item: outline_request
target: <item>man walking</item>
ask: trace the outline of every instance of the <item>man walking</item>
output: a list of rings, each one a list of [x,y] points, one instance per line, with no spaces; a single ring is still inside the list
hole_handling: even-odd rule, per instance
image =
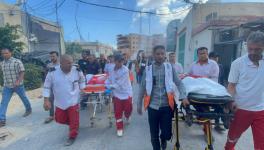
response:
[[[78,102],[80,94],[81,89],[85,88],[85,79],[83,73],[77,68],[73,66],[73,60],[71,56],[67,55],[63,55],[60,59],[60,67],[55,68],[51,69],[46,78],[44,85],[43,95],[44,97],[44,110],[51,110],[51,103],[49,99],[52,89],[54,96],[54,104],[56,108],[55,113],[55,119],[57,123],[68,125],[69,127],[69,137],[64,146],[69,146],[73,144],[78,134],[79,124],[79,106]]]
[[[50,57],[51,63],[48,64],[46,68],[48,74],[48,71],[54,68],[60,67],[59,66],[59,59],[58,61],[59,53],[56,51],[52,51],[48,54],[50,54]],[[51,90],[50,97],[49,99],[51,103],[51,109],[49,111],[49,117],[45,119],[44,123],[46,124],[52,122],[54,119],[54,97],[53,90]]]
[[[176,61],[176,56],[175,52],[171,52],[169,55],[169,61],[174,68],[177,73],[179,74],[183,74],[183,68],[181,64],[177,62]]]
[[[123,122],[123,113],[125,117],[127,122],[129,122],[132,111],[132,88],[131,83],[129,77],[129,69],[125,66],[123,65],[124,61],[124,57],[120,54],[116,54],[114,57],[115,64],[114,69],[110,71],[108,80],[106,82],[106,86],[111,89],[113,90],[113,100],[115,117],[116,121],[117,135],[119,137],[123,136],[123,131],[124,127]]]
[[[154,61],[153,65],[147,66],[143,75],[139,93],[138,106],[138,112],[141,116],[142,112],[142,101],[144,96],[144,108],[148,110],[148,119],[150,128],[151,140],[153,150],[166,150],[167,145],[167,141],[171,139],[172,135],[172,124],[173,112],[176,105],[175,102],[177,96],[178,98],[184,102],[187,102],[185,88],[171,64],[165,62],[165,46],[156,46],[153,50]]]
[[[23,64],[20,60],[13,57],[12,56],[12,50],[11,50],[7,48],[3,48],[1,51],[3,59],[5,60],[1,63],[1,69],[3,73],[4,82],[4,86],[2,94],[2,99],[0,109],[0,127],[2,127],[6,125],[6,113],[8,105],[12,96],[14,92],[18,94],[24,105],[26,110],[23,116],[24,118],[32,113],[32,110],[31,105],[27,96],[26,97],[25,89],[23,84],[24,76],[25,69]]]
[[[255,150],[264,150],[264,79],[263,81],[264,73],[264,59],[263,55],[264,47],[264,33],[258,31],[250,34],[247,40],[247,44],[248,54],[237,59],[232,63],[230,72],[228,80],[229,83],[228,88],[229,92],[234,98],[234,102],[231,107],[235,113],[229,129],[225,150],[234,150],[237,142],[242,134],[250,127],[252,128],[254,147]]]

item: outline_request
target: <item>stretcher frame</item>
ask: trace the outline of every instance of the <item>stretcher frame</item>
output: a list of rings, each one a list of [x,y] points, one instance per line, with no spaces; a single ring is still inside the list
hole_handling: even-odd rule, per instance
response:
[[[90,92],[84,91],[83,93],[88,95],[87,102],[83,102],[86,103],[88,105],[92,105],[93,109],[92,116],[90,118],[90,126],[93,127],[95,126],[95,123],[97,116],[96,117],[97,111],[98,106],[100,110],[100,112],[102,112],[102,106],[105,105],[106,105],[108,109],[107,114],[107,115],[109,122],[109,127],[112,127],[113,123],[112,121],[113,117],[112,112],[112,94],[106,94],[105,91],[88,91]]]
[[[226,117],[230,119],[230,121],[233,116],[233,114],[229,112],[230,113],[224,113],[226,114],[221,113],[203,112],[203,113],[190,109],[190,107],[184,108],[182,104],[180,107],[180,109],[179,111],[177,104],[174,111],[173,125],[174,127],[174,132],[176,135],[176,140],[174,146],[174,150],[180,150],[181,146],[180,148],[179,131],[179,121],[183,121],[189,126],[191,126],[193,122],[194,123],[199,124],[203,124],[205,125],[205,129],[207,133],[207,145],[205,148],[205,150],[214,150],[213,145],[212,126],[213,125],[215,125],[215,123],[212,123],[211,120],[212,118],[219,117]],[[189,101],[191,106],[193,103],[194,102],[198,103],[200,102],[196,101],[198,99],[193,99],[188,96]],[[203,118],[202,120],[193,118],[193,116],[203,116],[204,120]],[[231,97],[230,98],[228,101],[229,102],[225,101],[226,104],[232,102]],[[186,113],[186,115],[184,114],[183,109],[185,109]],[[226,98],[228,97],[224,97],[222,98]],[[217,103],[218,102],[214,103],[217,104]],[[181,116],[178,115],[181,114]],[[224,124],[219,124],[222,125]]]

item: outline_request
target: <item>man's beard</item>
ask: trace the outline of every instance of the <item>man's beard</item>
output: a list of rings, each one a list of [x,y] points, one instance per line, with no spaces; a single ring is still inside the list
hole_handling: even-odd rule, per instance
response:
[[[248,56],[250,59],[251,60],[255,62],[256,62],[262,59],[262,55],[260,54],[249,54]]]

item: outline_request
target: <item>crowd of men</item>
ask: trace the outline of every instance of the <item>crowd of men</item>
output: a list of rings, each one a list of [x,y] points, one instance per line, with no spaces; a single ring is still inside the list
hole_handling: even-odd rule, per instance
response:
[[[198,60],[193,63],[188,70],[184,72],[182,65],[177,62],[175,53],[170,53],[167,61],[166,57],[166,51],[164,46],[158,45],[153,48],[152,59],[148,59],[143,52],[136,61],[130,61],[126,54],[119,53],[106,57],[102,54],[98,60],[88,51],[83,51],[82,58],[78,61],[78,65],[74,65],[74,61],[72,57],[68,55],[59,56],[57,52],[50,52],[51,63],[47,64],[47,73],[43,89],[44,105],[44,109],[50,111],[49,116],[44,123],[48,123],[55,119],[57,123],[69,125],[69,138],[64,145],[69,146],[73,144],[78,134],[79,124],[79,104],[80,94],[85,87],[85,75],[90,74],[96,75],[102,73],[108,74],[108,78],[105,84],[107,88],[112,90],[114,111],[116,122],[117,136],[122,137],[124,132],[123,114],[126,123],[130,123],[130,120],[133,109],[132,98],[136,101],[138,114],[142,115],[143,109],[148,111],[148,121],[150,130],[151,142],[153,150],[165,150],[167,146],[167,141],[171,139],[172,135],[172,120],[176,105],[175,98],[179,100],[185,108],[190,104],[184,85],[178,75],[186,73],[189,76],[207,78],[225,86],[223,78],[224,71],[223,67],[219,62],[219,55],[214,52],[209,53],[208,47],[199,47],[197,51]],[[231,122],[225,147],[226,150],[233,150],[241,135],[246,130],[250,127],[252,128],[254,146],[255,150],[264,150],[264,59],[263,55],[264,47],[264,33],[258,31],[250,34],[247,40],[247,47],[248,53],[235,60],[231,65],[228,81],[228,85],[227,89],[234,101],[230,104],[230,108],[234,113],[234,118]],[[12,50],[7,48],[1,50],[4,60],[1,64],[1,68],[4,76],[4,85],[0,110],[0,127],[6,126],[6,115],[7,107],[13,92],[17,93],[21,99],[26,109],[25,113],[23,117],[30,115],[32,111],[30,103],[25,93],[23,82],[24,73],[25,69],[21,61],[12,57]],[[133,97],[133,90],[132,85],[134,81],[133,71],[136,73],[136,81],[139,85],[139,90],[138,97]],[[220,125],[220,119],[215,117],[215,129],[220,132],[224,130]],[[194,108],[198,111],[205,111],[206,107],[201,106]],[[215,111],[219,111],[216,106]]]

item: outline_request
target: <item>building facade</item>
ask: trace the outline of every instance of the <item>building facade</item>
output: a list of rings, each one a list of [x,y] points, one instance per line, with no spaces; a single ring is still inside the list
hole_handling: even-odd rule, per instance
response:
[[[177,56],[178,60],[184,67],[185,71],[188,71],[188,69],[193,62],[197,60],[197,48],[202,47],[202,46],[206,47],[211,51],[216,51],[225,58],[225,62],[220,62],[225,64],[225,67],[228,73],[229,71],[230,65],[233,60],[239,56],[241,50],[233,50],[233,49],[241,46],[233,40],[233,45],[229,43],[221,43],[221,38],[231,38],[227,36],[218,36],[224,31],[236,28],[242,24],[263,18],[264,10],[264,3],[240,3],[216,3],[194,4],[193,7],[188,14],[180,24],[177,31]],[[224,33],[232,37],[239,35],[241,31],[237,30],[238,31],[232,30],[233,31]]]
[[[101,56],[100,55],[100,54],[104,54],[106,56],[112,55],[114,50],[115,49],[111,46],[97,41],[95,42],[78,42],[82,48],[82,49],[86,50],[90,50],[91,54],[93,54],[97,57]]]
[[[162,34],[155,34],[150,36],[132,33],[131,34],[125,35],[117,35],[117,50],[128,54],[128,56],[135,60],[135,58],[136,55],[139,50],[144,50],[147,55],[150,55],[154,46],[158,45],[162,45],[166,46],[166,39],[164,35]]]
[[[5,26],[6,24],[15,25],[19,25],[21,28],[21,30],[23,32],[19,32],[20,39],[19,40],[24,43],[23,53],[33,53],[37,55],[39,54],[43,55],[43,58],[44,59],[48,59],[48,53],[51,51],[57,51],[61,54],[65,54],[65,49],[64,42],[63,33],[62,29],[60,25],[54,22],[48,21],[43,19],[24,12],[18,6],[14,5],[10,5],[3,2],[1,2],[0,5],[0,26]],[[42,56],[35,56],[38,57],[42,57]]]

